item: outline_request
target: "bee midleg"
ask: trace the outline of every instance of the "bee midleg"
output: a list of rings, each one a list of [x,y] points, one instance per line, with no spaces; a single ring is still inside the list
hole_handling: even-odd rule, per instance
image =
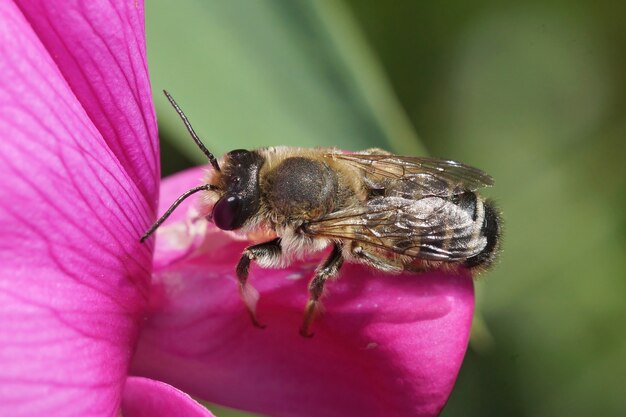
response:
[[[236,270],[239,286],[240,295],[245,305],[253,323],[257,327],[261,328],[266,327],[259,323],[256,317],[256,303],[258,299],[258,294],[254,288],[247,282],[248,278],[250,263],[253,260],[262,265],[271,265],[277,263],[282,253],[279,237],[270,241],[248,247],[244,251],[237,265]]]
[[[371,267],[389,273],[402,273],[406,268],[405,264],[399,259],[390,258],[382,256],[374,251],[364,246],[354,243],[350,249],[352,256]]]
[[[332,252],[328,257],[317,269],[314,277],[310,282],[308,287],[309,293],[309,299],[306,304],[304,317],[302,325],[300,329],[300,334],[305,337],[311,337],[310,328],[314,318],[319,302],[319,300],[323,293],[324,285],[328,279],[337,275],[343,263],[342,246],[340,243],[335,243]]]

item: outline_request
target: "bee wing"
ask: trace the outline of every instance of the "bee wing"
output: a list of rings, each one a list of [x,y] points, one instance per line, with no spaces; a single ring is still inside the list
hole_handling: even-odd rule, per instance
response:
[[[389,183],[400,182],[412,184],[416,195],[421,196],[434,195],[442,197],[461,193],[469,190],[473,191],[479,188],[490,186],[494,184],[493,178],[481,170],[455,161],[424,157],[410,157],[381,153],[366,153],[360,154],[334,153],[326,156],[336,159],[342,160],[364,171],[365,175],[370,178],[375,187],[378,183],[384,189]]]
[[[469,214],[450,201],[436,197],[429,197],[417,200],[393,197],[379,197],[368,201],[365,206],[351,208],[335,212],[319,220],[308,223],[304,229],[307,234],[334,239],[355,241],[367,246],[383,251],[417,258],[450,262],[464,260],[479,253],[486,244],[485,238],[473,236],[475,223]]]

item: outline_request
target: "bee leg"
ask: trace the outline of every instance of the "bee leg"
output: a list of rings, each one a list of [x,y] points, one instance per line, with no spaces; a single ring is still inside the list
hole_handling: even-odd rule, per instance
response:
[[[351,249],[351,253],[359,260],[373,268],[389,273],[401,273],[406,269],[405,265],[400,261],[378,255],[360,245],[354,245]]]
[[[279,237],[270,241],[247,247],[243,253],[237,265],[236,270],[239,286],[240,295],[246,307],[254,326],[261,328],[266,327],[256,319],[256,305],[259,296],[257,291],[247,282],[249,273],[250,262],[254,260],[262,266],[269,266],[276,263],[282,254]]]
[[[335,243],[332,251],[328,258],[317,268],[314,278],[310,282],[308,288],[310,296],[305,308],[305,312],[303,322],[300,331],[300,335],[304,337],[312,337],[313,333],[310,332],[310,328],[317,310],[320,298],[323,292],[325,282],[330,278],[336,276],[343,263],[342,248],[341,244]]]

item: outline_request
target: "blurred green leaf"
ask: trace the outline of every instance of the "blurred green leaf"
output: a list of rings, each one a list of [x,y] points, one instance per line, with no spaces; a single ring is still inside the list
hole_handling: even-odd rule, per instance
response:
[[[375,147],[389,148],[397,152],[412,154],[424,153],[405,115],[388,88],[386,80],[346,9],[337,1],[195,1],[182,2],[148,2],[146,9],[149,65],[162,139],[166,139],[195,161],[204,162],[204,158],[187,135],[180,121],[160,92],[166,88],[177,100],[208,147],[218,155],[228,150],[274,145],[309,146],[332,146],[353,150]]]
[[[617,396],[618,385],[600,388],[596,369],[603,355],[615,356],[626,344],[626,334],[612,326],[615,317],[626,315],[622,294],[626,291],[623,268],[624,241],[615,230],[623,216],[613,206],[626,191],[626,172],[619,155],[623,155],[624,127],[608,118],[615,80],[608,64],[608,50],[588,16],[579,9],[522,5],[490,9],[470,23],[457,46],[447,93],[449,106],[448,143],[440,143],[441,148],[453,149],[494,175],[497,186],[488,192],[495,195],[504,214],[503,251],[500,262],[481,286],[481,308],[492,335],[494,349],[483,357],[473,356],[472,373],[463,372],[445,415],[476,415],[555,416],[617,415],[614,411],[626,408],[626,400]],[[603,378],[614,382],[624,367],[604,368]],[[584,396],[581,387],[591,389]]]

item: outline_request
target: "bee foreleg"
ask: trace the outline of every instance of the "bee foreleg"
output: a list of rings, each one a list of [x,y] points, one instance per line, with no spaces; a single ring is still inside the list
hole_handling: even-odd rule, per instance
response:
[[[256,304],[258,300],[258,292],[247,282],[249,273],[250,262],[253,260],[262,265],[271,265],[277,263],[282,253],[279,237],[270,241],[247,247],[243,253],[237,265],[236,270],[240,294],[253,323],[257,327],[262,328],[266,327],[257,321],[256,314]]]
[[[341,244],[335,242],[332,252],[328,257],[317,269],[315,275],[309,284],[308,288],[310,296],[305,308],[304,320],[300,329],[300,334],[305,337],[311,337],[314,335],[310,331],[310,327],[317,311],[319,300],[323,293],[324,285],[328,279],[336,276],[343,263],[342,249]]]

